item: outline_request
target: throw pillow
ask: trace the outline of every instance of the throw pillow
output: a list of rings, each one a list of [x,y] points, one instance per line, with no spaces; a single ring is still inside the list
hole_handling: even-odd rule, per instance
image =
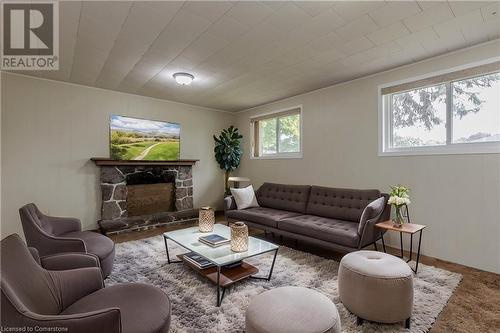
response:
[[[361,236],[366,223],[370,220],[376,217],[381,214],[385,207],[385,197],[381,197],[371,202],[364,210],[361,216],[360,221],[358,228],[358,232]]]
[[[255,207],[259,207],[252,184],[244,188],[230,188],[231,194],[233,195],[238,210]]]

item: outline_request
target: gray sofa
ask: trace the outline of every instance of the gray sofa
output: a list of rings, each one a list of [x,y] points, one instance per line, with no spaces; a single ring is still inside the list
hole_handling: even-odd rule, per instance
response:
[[[225,215],[228,222],[237,221],[243,221],[252,227],[299,240],[310,242],[320,246],[344,252],[355,251],[375,243],[382,235],[382,231],[374,226],[378,222],[390,219],[390,206],[386,204],[389,196],[375,189],[366,190],[333,188],[304,185],[292,185],[265,183],[255,192],[260,207],[238,210],[233,197],[229,196],[225,198]]]

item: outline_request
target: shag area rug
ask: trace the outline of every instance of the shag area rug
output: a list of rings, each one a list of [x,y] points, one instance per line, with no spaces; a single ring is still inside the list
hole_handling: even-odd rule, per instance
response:
[[[221,307],[216,308],[216,288],[213,284],[183,264],[167,264],[163,236],[158,236],[146,239],[117,244],[115,264],[112,274],[106,281],[108,285],[124,282],[140,282],[154,285],[164,290],[169,297],[172,305],[171,332],[244,332],[245,311],[252,297],[267,290],[283,286],[302,286],[316,290],[326,295],[336,304],[341,318],[342,332],[428,332],[460,281],[461,275],[433,267],[420,264],[418,273],[414,281],[414,307],[410,330],[404,329],[403,323],[389,325],[366,322],[361,326],[356,326],[356,317],[343,306],[338,297],[338,262],[282,246],[278,254],[271,281],[248,279],[239,282],[228,288]],[[272,252],[247,260],[261,269],[260,275],[267,275],[272,262]],[[169,250],[172,259],[176,254],[187,252],[183,248],[169,241]]]

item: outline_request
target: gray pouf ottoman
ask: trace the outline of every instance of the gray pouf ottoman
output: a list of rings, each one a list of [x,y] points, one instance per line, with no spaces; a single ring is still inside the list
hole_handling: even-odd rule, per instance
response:
[[[341,260],[339,269],[338,282],[339,295],[342,302],[347,309],[358,317],[358,324],[361,324],[363,319],[383,323],[393,323],[405,321],[405,326],[409,328],[413,305],[413,273],[408,264],[399,258],[389,254],[373,251],[358,251],[345,255]]]
[[[340,318],[337,309],[333,302],[324,295],[311,289],[300,287],[282,287],[267,291],[253,298],[246,312],[246,333],[340,333]]]

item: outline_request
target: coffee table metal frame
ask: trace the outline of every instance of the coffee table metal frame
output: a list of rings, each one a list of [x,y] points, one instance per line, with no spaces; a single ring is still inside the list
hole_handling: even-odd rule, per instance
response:
[[[244,258],[240,260],[236,260],[224,263],[224,265],[218,264],[214,262],[208,258],[203,256],[206,259],[212,263],[217,269],[217,288],[216,303],[217,307],[220,307],[226,291],[226,286],[221,289],[220,282],[220,277],[222,268],[229,265],[233,264],[239,261],[274,251],[273,261],[269,272],[267,277],[265,276],[249,276],[249,278],[270,281],[271,279],[275,263],[279,248],[277,245],[277,248],[264,251]],[[167,240],[169,239],[175,243],[188,250],[188,251],[192,251],[180,243],[169,237],[165,233],[163,234],[168,264],[179,263],[184,263],[184,260],[171,260],[170,257]]]

